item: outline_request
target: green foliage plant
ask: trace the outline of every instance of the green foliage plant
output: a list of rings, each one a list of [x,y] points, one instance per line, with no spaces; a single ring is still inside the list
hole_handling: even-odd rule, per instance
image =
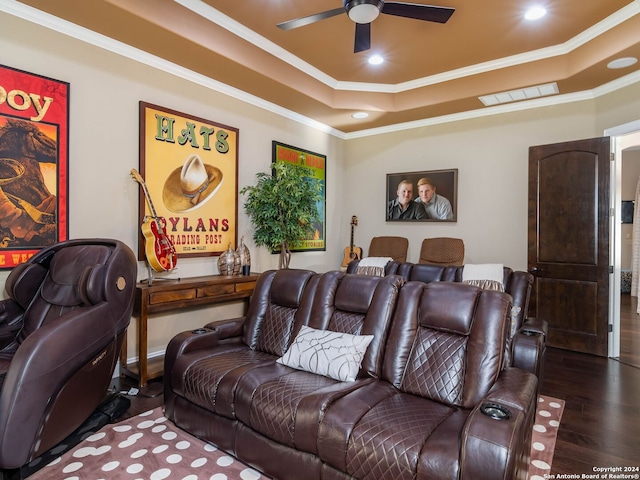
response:
[[[256,185],[243,187],[239,192],[246,197],[244,208],[251,220],[254,232],[253,237],[256,246],[265,246],[273,252],[280,250],[279,269],[289,268],[292,245],[310,236],[314,230],[311,222],[318,217],[317,203],[321,200],[321,185],[316,181],[310,179],[306,176],[304,167],[289,163],[280,162],[271,164],[272,174],[262,172],[256,174],[257,181]]]

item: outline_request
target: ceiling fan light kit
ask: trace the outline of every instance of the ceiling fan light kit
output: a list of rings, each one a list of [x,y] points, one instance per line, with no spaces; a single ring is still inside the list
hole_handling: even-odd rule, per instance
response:
[[[277,27],[283,30],[288,30],[300,27],[333,17],[346,12],[351,20],[356,23],[354,46],[354,53],[369,50],[371,46],[371,23],[378,18],[380,13],[385,14],[419,20],[440,23],[446,23],[454,12],[455,8],[400,2],[386,2],[382,0],[343,0],[343,7],[334,9],[279,23]]]
[[[365,24],[370,23],[378,17],[384,5],[384,1],[351,0],[353,1],[345,1],[344,5],[350,19],[354,22],[360,24]]]

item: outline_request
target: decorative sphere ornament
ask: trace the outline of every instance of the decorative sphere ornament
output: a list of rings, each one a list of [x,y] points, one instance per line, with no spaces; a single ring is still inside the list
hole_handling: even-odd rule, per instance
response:
[[[241,270],[241,266],[240,257],[238,253],[232,249],[230,242],[229,244],[228,250],[220,255],[218,259],[218,269],[220,274],[224,276],[239,275]]]

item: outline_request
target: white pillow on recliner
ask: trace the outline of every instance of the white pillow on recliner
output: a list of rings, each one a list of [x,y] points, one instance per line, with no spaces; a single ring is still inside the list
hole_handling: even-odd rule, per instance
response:
[[[329,377],[341,381],[355,381],[367,348],[374,337],[373,335],[355,335],[325,330],[319,330],[306,326],[302,326],[300,331],[287,351],[277,362],[293,368]]]
[[[465,264],[463,268],[462,277],[462,281],[477,280],[492,280],[502,284],[503,280],[503,264]]]

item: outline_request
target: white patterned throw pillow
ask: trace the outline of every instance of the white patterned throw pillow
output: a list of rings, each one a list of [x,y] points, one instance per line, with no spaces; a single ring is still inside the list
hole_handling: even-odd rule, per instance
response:
[[[325,330],[318,330],[303,325],[300,331],[287,351],[277,362],[295,369],[307,371],[342,381],[355,381],[363,358],[367,348],[373,339],[373,335],[355,335]]]

